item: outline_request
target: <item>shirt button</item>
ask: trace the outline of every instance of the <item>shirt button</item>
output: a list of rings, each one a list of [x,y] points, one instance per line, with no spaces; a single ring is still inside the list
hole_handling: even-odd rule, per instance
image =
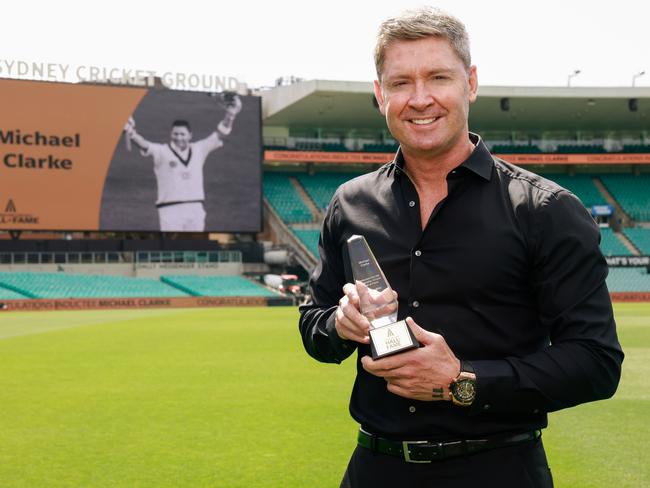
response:
[[[415,413],[416,411],[416,407],[414,406],[409,406],[409,412],[411,413]]]
[[[414,254],[416,255],[414,256],[420,257],[422,253],[421,252],[420,250],[416,250]]]
[[[486,411],[490,409],[491,407],[491,405],[490,404],[486,404],[483,406],[483,410],[487,410]]]
[[[412,302],[412,306],[415,308],[418,308],[420,305],[419,300],[418,302],[417,300]]]
[[[414,207],[416,203],[414,202],[416,201],[409,201],[409,207]]]

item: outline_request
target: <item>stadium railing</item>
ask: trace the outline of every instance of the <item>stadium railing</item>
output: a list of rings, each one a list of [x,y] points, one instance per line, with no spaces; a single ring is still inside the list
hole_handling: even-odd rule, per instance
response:
[[[101,264],[124,263],[213,263],[218,262],[238,263],[242,262],[242,252],[237,250],[226,250],[222,251],[134,251],[112,252],[0,252],[0,265],[33,264]]]

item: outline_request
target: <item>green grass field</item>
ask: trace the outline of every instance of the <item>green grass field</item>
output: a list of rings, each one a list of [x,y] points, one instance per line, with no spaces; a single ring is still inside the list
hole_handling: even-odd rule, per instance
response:
[[[340,366],[317,363],[304,354],[297,329],[297,310],[288,308],[220,309],[77,312],[0,313],[0,487],[295,487],[337,487],[355,441],[356,426],[347,413],[347,404],[354,375],[352,359]],[[544,438],[557,487],[650,487],[650,304],[636,305],[617,305],[618,331],[626,353],[623,380],[614,399],[552,414]]]

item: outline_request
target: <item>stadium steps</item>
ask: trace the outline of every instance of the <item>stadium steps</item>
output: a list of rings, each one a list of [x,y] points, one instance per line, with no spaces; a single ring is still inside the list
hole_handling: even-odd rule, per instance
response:
[[[287,223],[299,223],[312,222],[314,218],[309,208],[304,202],[289,179],[291,174],[279,172],[265,172],[263,178],[263,195],[266,202],[273,207],[274,211]]]
[[[601,238],[600,247],[604,256],[617,256],[621,255],[628,256],[635,255],[638,253],[632,251],[627,247],[624,244],[619,237],[618,233],[614,232],[612,228],[600,228]]]
[[[615,232],[614,234],[629,251],[634,255],[642,255],[641,251],[629,237],[624,231],[622,232]]]
[[[40,298],[39,296],[21,286],[17,286],[16,284],[10,282],[6,282],[3,278],[2,274],[0,274],[0,289],[5,289],[18,295],[22,298],[36,299]],[[5,296],[4,299],[8,299]]]
[[[320,228],[298,228],[295,226],[291,226],[291,229],[303,243],[315,258],[318,259],[319,255],[318,248],[318,244],[320,236]]]
[[[296,191],[305,204],[309,209],[312,214],[314,221],[320,222],[323,217],[322,213],[300,182],[295,176],[290,176],[289,180],[294,187]]]
[[[650,228],[639,227],[633,228],[624,229],[625,236],[637,247],[642,255],[650,255]]]
[[[191,288],[175,281],[166,276],[160,276],[160,281],[191,296],[202,296],[201,294],[196,292]]]
[[[310,252],[308,248],[293,231],[271,204],[266,197],[263,199],[264,207],[264,212],[265,226],[270,232],[276,242],[287,246],[293,250],[293,258],[295,258],[299,265],[309,272],[313,270],[317,263],[315,256]]]
[[[595,176],[593,179],[593,183],[606,201],[615,208],[615,213],[616,217],[620,218],[622,225],[626,227],[631,225],[632,220],[611,192],[607,188],[600,179],[599,177]]]
[[[17,289],[4,285],[0,285],[0,300],[14,300],[34,298],[36,297],[30,296],[24,292],[17,291]]]
[[[646,173],[640,173],[638,174],[601,174],[600,178],[603,184],[616,199],[625,210],[628,215],[636,222],[643,222],[650,221],[650,192],[647,191],[650,186],[650,174]]]

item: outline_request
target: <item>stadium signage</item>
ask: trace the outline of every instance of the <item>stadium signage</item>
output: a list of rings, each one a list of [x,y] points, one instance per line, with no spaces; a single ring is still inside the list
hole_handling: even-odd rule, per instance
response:
[[[76,65],[45,62],[30,62],[22,60],[0,59],[0,76],[17,79],[24,78],[45,81],[87,83],[107,83],[112,84],[145,87],[155,87],[158,82],[168,89],[181,89],[200,90],[217,92],[224,91],[234,91],[242,93],[246,88],[246,84],[234,77],[218,74],[205,74],[174,72],[168,71],[158,75],[157,71],[138,69],[131,69],[116,67],[106,67],[90,65]]]
[[[80,147],[80,134],[61,136],[44,134],[38,131],[23,134],[20,129],[4,131],[0,129],[0,144],[7,145],[48,146]],[[49,153],[46,157],[34,157],[28,156],[22,153],[6,153],[3,157],[3,161],[4,165],[10,168],[45,169],[57,169],[68,170],[72,169],[73,163],[71,159],[63,158],[58,158]]]
[[[12,226],[17,224],[22,225],[39,225],[39,220],[38,216],[24,213],[18,213],[18,209],[13,199],[14,198],[9,198],[3,212],[0,212],[0,225]]]
[[[650,266],[650,256],[607,256],[606,259],[608,266],[613,267],[645,267]]]
[[[267,150],[264,154],[265,161],[294,162],[298,163],[307,162],[336,163],[346,164],[353,163],[379,164],[383,164],[392,160],[395,154],[390,153],[336,152],[306,151],[285,151]]]
[[[516,165],[531,165],[535,164],[554,165],[566,165],[589,164],[593,165],[608,164],[650,164],[650,154],[515,154],[494,155]],[[264,154],[265,161],[305,163],[311,162],[318,163],[328,163],[355,164],[359,163],[368,164],[382,164],[390,161],[394,158],[394,153],[343,152],[309,151],[266,150]]]
[[[155,308],[213,307],[222,306],[261,306],[270,305],[272,299],[261,297],[233,296],[235,297],[194,297],[150,298],[118,298],[112,299],[108,298],[86,299],[63,299],[5,300],[0,303],[0,310],[17,311],[42,311],[65,310],[85,310]]]
[[[230,134],[221,141],[221,145],[211,144],[211,136],[225,117],[226,96],[195,92],[88,84],[50,83],[0,78],[0,230],[123,231],[159,231],[161,227],[158,200],[201,200],[205,216],[201,217],[195,211],[189,218],[195,226],[208,232],[258,232],[261,227],[261,97],[245,95],[238,96],[241,105]],[[188,142],[195,145],[187,160],[173,150],[155,151],[172,143],[171,127],[174,120],[186,121],[192,128]],[[126,133],[126,125],[130,120],[137,128],[140,142],[153,150],[143,152]],[[188,231],[179,223],[167,231]],[[8,198],[15,202],[12,211],[6,210]]]

